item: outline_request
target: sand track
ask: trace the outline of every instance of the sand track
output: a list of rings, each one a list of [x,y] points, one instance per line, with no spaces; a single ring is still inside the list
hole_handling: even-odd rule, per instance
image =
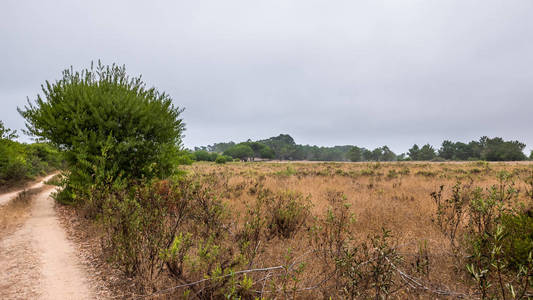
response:
[[[8,193],[0,194],[0,206],[6,204],[11,200],[17,197],[17,195],[26,190],[32,189],[36,189],[40,188],[44,186],[46,182],[56,175],[58,174],[56,173],[49,175],[44,178],[40,181],[24,189],[22,189],[14,191]]]
[[[0,299],[88,299],[93,298],[88,279],[84,269],[76,256],[76,251],[74,246],[67,238],[65,231],[60,225],[54,207],[54,201],[49,195],[55,190],[50,187],[35,196],[31,209],[31,214],[23,226],[13,233],[0,241]],[[5,195],[1,195],[0,199],[4,199]]]

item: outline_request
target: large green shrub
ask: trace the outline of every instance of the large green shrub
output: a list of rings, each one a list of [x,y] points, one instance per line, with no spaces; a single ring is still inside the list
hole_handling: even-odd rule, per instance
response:
[[[106,66],[100,63],[95,67],[78,71],[71,69],[65,70],[61,79],[53,83],[47,82],[42,86],[43,95],[39,95],[33,103],[28,100],[28,106],[18,110],[26,120],[27,133],[49,142],[65,152],[69,170],[66,192],[72,191],[68,198],[74,198],[74,194],[87,191],[88,186],[99,180],[111,182],[117,178],[134,179],[164,177],[173,173],[179,153],[184,125],[180,117],[182,110],[174,106],[170,97],[154,88],[147,88],[141,77],[131,77],[126,74],[125,67],[116,65]]]

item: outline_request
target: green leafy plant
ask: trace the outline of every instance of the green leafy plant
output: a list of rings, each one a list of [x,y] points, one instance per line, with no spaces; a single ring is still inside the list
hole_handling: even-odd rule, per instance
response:
[[[61,79],[52,83],[47,81],[42,88],[43,93],[18,112],[26,119],[27,133],[51,143],[58,148],[64,151],[69,170],[66,191],[70,191],[68,195],[80,194],[74,201],[83,201],[91,184],[95,182],[95,173],[100,172],[112,181],[118,178],[138,180],[145,178],[165,177],[174,173],[179,152],[184,125],[180,117],[182,110],[173,106],[171,97],[152,88],[147,88],[141,77],[131,77],[127,75],[125,67],[116,65],[104,66],[100,62],[94,67],[78,71],[71,69],[65,70]]]

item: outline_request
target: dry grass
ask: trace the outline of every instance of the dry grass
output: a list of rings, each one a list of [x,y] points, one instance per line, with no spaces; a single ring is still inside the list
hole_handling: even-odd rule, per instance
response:
[[[456,163],[297,163],[235,163],[220,165],[208,163],[197,163],[185,169],[191,173],[200,174],[217,174],[228,180],[228,191],[219,191],[224,195],[224,201],[235,215],[236,228],[240,226],[247,207],[255,201],[255,196],[251,191],[259,180],[266,188],[276,191],[290,190],[297,191],[310,196],[312,203],[312,214],[316,216],[324,215],[328,207],[327,195],[329,191],[344,192],[357,220],[351,228],[352,232],[362,240],[369,236],[380,232],[383,227],[391,230],[400,253],[408,264],[417,257],[421,245],[427,245],[431,268],[425,278],[426,282],[435,283],[437,287],[468,294],[469,291],[468,277],[463,273],[454,272],[454,266],[449,242],[432,222],[436,208],[430,193],[438,190],[441,185],[446,186],[445,193],[450,193],[450,188],[458,181],[466,182],[472,180],[476,186],[487,187],[497,183],[497,174],[503,170],[515,175],[516,187],[521,190],[520,197],[526,199],[526,187],[521,179],[532,175],[533,165],[526,163],[486,163],[482,162]],[[305,253],[309,249],[308,232],[303,230],[290,240],[271,240],[261,246],[262,251],[256,260],[260,267],[279,265],[289,248],[296,256]],[[400,298],[405,297],[409,292],[409,288],[395,295]],[[318,266],[312,261],[308,261],[308,270]],[[307,283],[305,277],[302,282],[313,285],[311,278]],[[426,294],[430,299],[436,295]]]
[[[312,235],[313,227],[319,224],[330,207],[332,194],[344,194],[356,221],[347,225],[353,244],[367,242],[384,228],[392,230],[392,246],[402,258],[394,275],[395,290],[389,297],[393,299],[426,299],[447,298],[434,291],[457,293],[448,297],[478,298],[474,291],[472,280],[465,270],[464,265],[457,266],[449,241],[432,221],[435,216],[436,206],[430,194],[445,185],[443,197],[451,196],[451,187],[458,182],[473,182],[475,186],[486,188],[498,183],[498,174],[503,171],[513,174],[514,186],[519,189],[519,199],[531,204],[531,197],[526,191],[532,188],[523,181],[533,174],[533,163],[486,163],[482,162],[444,163],[317,163],[296,162],[288,163],[257,162],[252,163],[230,163],[222,165],[211,163],[197,163],[182,168],[193,177],[203,177],[213,181],[206,187],[225,204],[228,215],[224,218],[223,229],[228,234],[221,234],[217,244],[236,255],[245,223],[262,190],[277,192],[293,191],[309,197],[311,204],[311,218],[289,238],[262,234],[256,247],[257,255],[248,263],[238,265],[233,271],[249,272],[254,281],[254,292],[266,298],[327,298],[331,295],[339,295],[335,280],[327,277],[336,266],[334,259],[324,263],[315,253]],[[205,289],[211,273],[196,272],[194,267],[183,268],[189,276],[176,280],[166,275],[161,276],[153,282],[143,282],[151,289],[139,288],[138,280],[120,275],[109,265],[105,266],[106,254],[95,247],[104,233],[102,227],[92,227],[70,208],[70,235],[80,235],[79,241],[86,241],[90,262],[107,284],[107,288],[120,298],[134,298],[134,294],[144,294],[149,299],[180,299],[190,283],[200,282]],[[289,264],[291,271],[290,283],[299,292],[292,294],[279,291],[283,283],[283,270]],[[401,271],[421,282],[423,286],[406,283]],[[428,260],[423,272],[417,269],[417,262],[422,256]],[[180,228],[186,232],[196,232],[193,223]],[[294,272],[293,266],[304,263],[303,273]],[[167,181],[162,181],[159,187],[160,192],[168,190]],[[427,252],[421,254],[420,247],[427,247]],[[202,240],[203,236],[192,236],[197,240]],[[277,268],[263,273],[267,268]],[[189,254],[194,255],[194,248]]]

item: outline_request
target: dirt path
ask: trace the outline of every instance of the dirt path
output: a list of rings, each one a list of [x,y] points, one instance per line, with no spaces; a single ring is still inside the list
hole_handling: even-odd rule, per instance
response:
[[[4,205],[5,204],[16,197],[18,194],[25,190],[34,189],[43,187],[45,182],[49,180],[57,174],[58,173],[54,173],[54,174],[49,175],[41,180],[41,181],[30,186],[26,188],[3,194],[0,194],[0,206]]]
[[[31,210],[31,215],[24,225],[12,234],[0,241],[0,299],[7,299],[88,299],[93,298],[87,275],[76,256],[75,248],[67,238],[65,232],[59,223],[54,207],[54,201],[50,196],[54,189],[49,187],[35,197]]]

